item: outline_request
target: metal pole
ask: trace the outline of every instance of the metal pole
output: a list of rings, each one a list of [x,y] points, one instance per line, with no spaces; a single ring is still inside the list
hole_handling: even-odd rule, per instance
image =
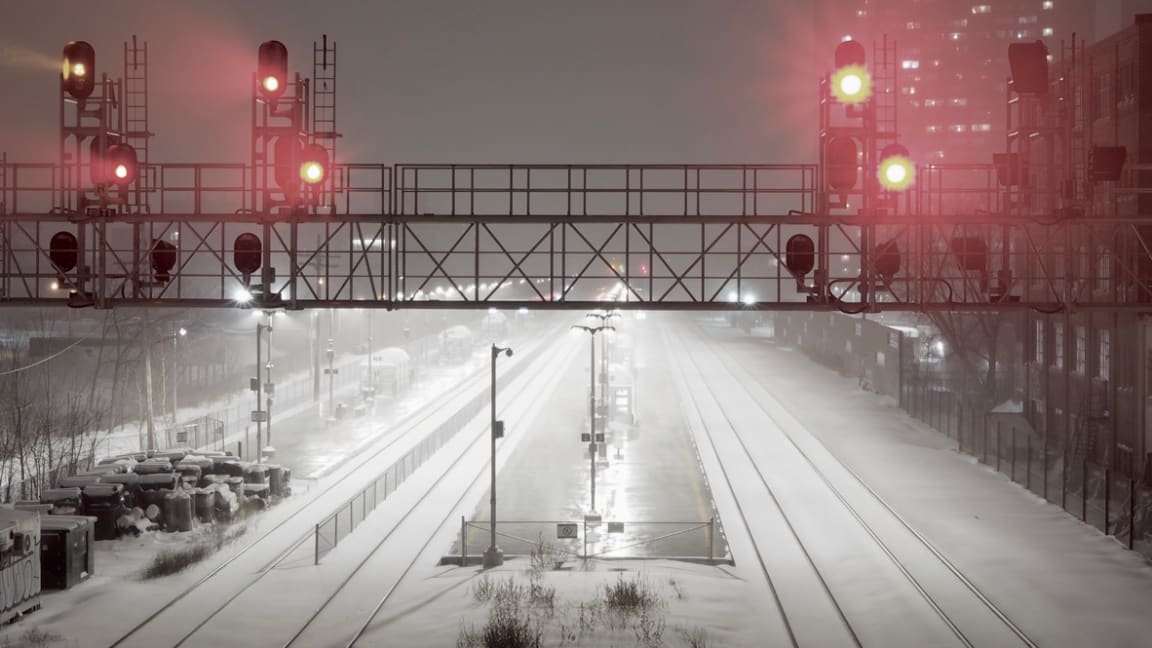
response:
[[[335,417],[333,388],[334,370],[334,342],[333,338],[329,338],[327,351],[328,361],[328,369],[329,379],[328,418],[331,419]]]
[[[461,555],[460,566],[462,567],[466,566],[467,553],[466,518],[463,514],[461,517]]]
[[[267,313],[268,318],[266,342],[267,360],[265,365],[267,384],[266,408],[267,414],[267,425],[266,427],[267,445],[272,446],[272,407],[274,398],[273,383],[271,373],[273,366],[271,349],[272,319],[272,312]],[[258,448],[258,452],[262,449]]]
[[[496,545],[496,525],[497,521],[496,506],[496,442],[499,423],[496,417],[496,359],[502,353],[511,356],[513,350],[492,344],[490,352],[491,360],[491,382],[490,393],[491,399],[490,442],[491,446],[490,469],[491,478],[490,497],[490,544],[483,557],[483,567],[488,568],[503,565],[503,553]]]
[[[262,363],[261,346],[261,338],[263,325],[258,322],[256,329],[257,334],[256,341],[256,408],[259,412],[263,393],[260,372]],[[260,463],[260,449],[262,446],[262,424],[258,416],[257,421],[256,463]]]
[[[371,399],[374,400],[375,388],[375,377],[373,371],[372,327],[371,308],[367,312],[368,334],[367,339],[368,361],[368,393]]]
[[[589,448],[590,463],[591,499],[590,513],[596,510],[595,504],[596,488],[596,467],[595,463],[597,447],[596,445],[595,424],[595,345],[595,331],[592,331],[590,349],[591,353],[590,372],[591,379],[590,394],[590,431],[591,429]]]
[[[151,346],[150,323],[145,309],[145,314],[143,330],[145,349],[145,369],[147,420],[147,428],[146,450],[151,451],[155,450],[155,438],[153,400],[152,353]]]

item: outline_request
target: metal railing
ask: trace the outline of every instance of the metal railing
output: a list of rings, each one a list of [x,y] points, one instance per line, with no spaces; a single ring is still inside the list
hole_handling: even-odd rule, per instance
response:
[[[314,560],[315,564],[358,527],[375,508],[419,467],[489,405],[489,395],[486,389],[479,392],[449,418],[441,423],[403,456],[395,461],[367,486],[344,502],[314,527]],[[519,375],[530,363],[511,364],[497,380],[497,388],[502,388]]]
[[[588,521],[536,520],[497,520],[498,529],[496,535],[509,544],[504,547],[506,555],[554,555],[558,561],[572,558],[583,560],[598,558],[627,559],[666,559],[701,560],[711,564],[732,563],[721,533],[721,556],[716,555],[717,531],[716,518],[703,521],[603,521],[595,524]],[[476,562],[487,547],[490,536],[490,523],[486,521],[471,522],[462,516],[458,551],[442,560],[467,565],[471,555]],[[582,529],[579,536],[559,537],[561,526]],[[484,533],[469,535],[470,527]]]

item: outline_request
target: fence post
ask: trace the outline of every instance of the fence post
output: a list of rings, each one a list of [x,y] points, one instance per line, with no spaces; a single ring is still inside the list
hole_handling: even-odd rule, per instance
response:
[[[320,535],[319,537],[320,526],[318,522],[315,526],[314,549],[314,565],[318,565],[319,561],[320,545]]]
[[[1133,551],[1134,545],[1134,538],[1136,529],[1135,518],[1135,480],[1129,477],[1129,495],[1128,499],[1129,509],[1129,523],[1130,527],[1128,543],[1128,549]]]
[[[1027,455],[1026,468],[1026,488],[1031,489],[1031,435],[1029,432],[1026,436],[1026,451]]]
[[[1105,535],[1109,535],[1110,521],[1110,503],[1111,477],[1109,468],[1105,468],[1105,492],[1104,515],[1104,530]]]
[[[1086,453],[1082,460],[1081,496],[1082,502],[1082,521],[1086,521],[1086,510],[1087,506],[1088,484],[1087,461]]]
[[[461,514],[461,557],[460,566],[462,567],[466,566],[467,548],[466,517]]]
[[[708,539],[708,555],[709,563],[712,563],[714,555],[714,516],[709,518]]]
[[[1011,428],[1011,452],[1010,450],[1011,471],[1012,481],[1015,481],[1016,455],[1016,428],[1014,424]]]
[[[584,554],[583,558],[586,559],[588,558],[588,550],[587,527],[587,520],[585,517],[583,524],[583,536],[584,550]]]

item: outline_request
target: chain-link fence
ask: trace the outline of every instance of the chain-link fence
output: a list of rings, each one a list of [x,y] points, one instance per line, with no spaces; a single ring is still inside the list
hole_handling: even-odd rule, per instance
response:
[[[165,448],[185,448],[189,447],[198,449],[225,450],[224,422],[220,420],[205,415],[194,420],[166,429],[164,433]]]
[[[1126,547],[1152,559],[1152,488],[1143,476],[1112,468],[1087,456],[1082,447],[1068,447],[1062,436],[1045,427],[1034,429],[1019,415],[975,407],[954,391],[929,381],[907,382],[902,387],[901,406],[911,415],[955,439],[960,450],[1003,473],[1017,483],[1107,534],[1113,536]]]

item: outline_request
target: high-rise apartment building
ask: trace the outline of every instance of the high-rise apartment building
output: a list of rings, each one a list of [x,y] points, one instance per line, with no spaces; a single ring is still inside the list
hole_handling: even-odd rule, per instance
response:
[[[899,77],[898,121],[901,138],[920,162],[989,163],[992,153],[1005,150],[1006,110],[1006,84],[1009,73],[1007,53],[1009,43],[1044,40],[1055,65],[1075,41],[1092,42],[1096,3],[1086,0],[826,0],[820,30],[828,42],[829,62],[837,39],[850,36],[867,46],[870,52],[886,38],[894,45]]]

